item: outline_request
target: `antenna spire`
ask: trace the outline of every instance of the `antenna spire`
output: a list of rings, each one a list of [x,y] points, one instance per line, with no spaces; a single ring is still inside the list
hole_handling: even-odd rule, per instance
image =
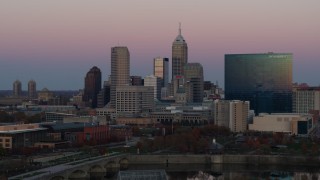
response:
[[[179,22],[179,35],[181,35],[181,22]]]

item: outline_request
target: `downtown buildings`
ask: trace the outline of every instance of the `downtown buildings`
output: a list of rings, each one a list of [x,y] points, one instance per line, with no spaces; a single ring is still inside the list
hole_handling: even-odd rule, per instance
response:
[[[90,102],[90,106],[93,108],[96,108],[98,100],[97,99],[98,94],[101,89],[101,73],[100,69],[95,66],[90,69],[90,70],[86,75],[85,79],[85,83],[83,100],[86,102]]]
[[[237,100],[250,101],[250,109],[254,110],[256,114],[262,113],[284,113],[292,111],[292,53],[267,53],[265,54],[229,54],[225,55],[225,98],[228,100]]]

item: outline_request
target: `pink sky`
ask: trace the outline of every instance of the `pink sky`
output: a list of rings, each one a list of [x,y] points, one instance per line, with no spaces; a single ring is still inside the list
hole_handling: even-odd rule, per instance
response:
[[[294,56],[294,81],[310,83],[312,85],[319,85],[320,81],[314,75],[318,70],[320,63],[318,59],[320,47],[320,1],[316,0],[303,1],[293,0],[274,0],[262,1],[252,0],[230,1],[203,0],[199,1],[189,0],[164,0],[160,1],[144,0],[109,0],[105,1],[101,0],[86,1],[82,0],[32,0],[24,1],[2,0],[0,4],[0,89],[12,89],[12,82],[19,78],[26,90],[28,80],[33,79],[38,83],[38,89],[45,87],[53,90],[58,89],[76,89],[83,88],[85,74],[92,66],[96,65],[102,70],[104,80],[110,73],[110,48],[117,45],[128,46],[131,56],[131,75],[145,76],[152,73],[152,58],[159,56],[169,57],[171,62],[171,45],[178,32],[178,23],[182,22],[182,33],[189,46],[189,62],[199,62],[204,66],[205,80],[218,81],[221,86],[224,80],[224,54],[235,53],[292,52]]]

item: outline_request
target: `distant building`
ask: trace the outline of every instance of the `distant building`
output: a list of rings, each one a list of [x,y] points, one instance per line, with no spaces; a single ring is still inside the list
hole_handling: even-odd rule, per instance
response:
[[[131,81],[131,85],[134,86],[143,86],[144,85],[144,81],[141,76],[130,76]]]
[[[116,90],[116,111],[119,117],[122,114],[129,114],[138,115],[144,112],[151,112],[154,106],[154,99],[153,97],[154,91],[153,87],[143,86],[118,86]]]
[[[129,51],[127,47],[112,47],[111,50],[111,76],[110,97],[110,103],[111,107],[115,108],[116,106],[116,90],[117,86],[129,86],[130,84],[130,55]]]
[[[99,92],[101,89],[101,72],[99,68],[95,66],[90,69],[90,71],[86,74],[85,81],[84,94],[83,99],[86,102],[90,102],[90,107],[95,108],[97,107],[97,96]]]
[[[228,128],[233,132],[242,132],[247,131],[248,122],[250,117],[250,108],[249,110],[250,103],[247,101],[231,100],[233,101],[225,100],[215,100],[214,103],[214,118],[215,124],[219,126],[223,126]]]
[[[312,110],[320,110],[320,87],[297,87],[299,88],[294,88],[292,98],[292,107],[293,113],[309,113],[311,109]]]
[[[154,71],[153,75],[157,77],[161,78],[162,83],[161,84],[162,87],[167,87],[169,82],[169,60],[168,58],[156,57],[158,58],[154,58],[153,65],[153,71]]]
[[[20,97],[22,94],[22,86],[20,81],[18,80],[16,80],[13,84],[13,96],[16,97]]]
[[[310,131],[312,129],[313,125],[312,115],[303,115],[291,113],[280,113],[266,114],[262,113],[258,115],[260,116],[255,116],[253,120],[253,124],[249,124],[249,130],[255,131],[274,132],[281,132],[290,134],[295,135],[307,135]]]
[[[110,86],[111,86],[108,81],[105,81],[103,87],[99,93],[98,94],[98,100],[97,107],[101,108],[103,107],[110,102]]]
[[[181,33],[181,26],[179,26],[179,33],[177,37],[175,39],[172,45],[172,78],[173,80],[175,76],[183,76],[184,74],[184,69],[183,69],[185,65],[188,61],[188,47],[186,42]]]
[[[160,100],[161,98],[161,92],[162,84],[161,86],[162,81],[161,78],[151,75],[144,77],[144,86],[148,86],[153,87],[154,91],[154,99],[156,99]]]
[[[225,55],[225,99],[229,100],[233,100],[235,99],[245,101],[250,101],[251,108],[258,114],[262,112],[271,113],[286,113],[292,111],[292,53],[267,53],[265,54],[229,54]]]
[[[36,86],[36,82],[34,80],[30,80],[28,83],[28,97],[29,99],[33,99],[37,97]]]
[[[18,125],[14,125],[0,126],[0,146],[5,149],[16,150],[20,148],[27,147],[31,147],[37,142],[45,140],[47,138],[46,134],[48,129],[40,127],[38,124],[20,124]]]
[[[189,92],[187,95],[188,102],[195,103],[201,103],[203,100],[204,87],[203,83],[204,79],[203,74],[203,68],[201,64],[197,63],[187,63],[184,67],[185,88],[187,92]]]
[[[53,92],[49,91],[47,88],[43,88],[42,90],[38,92],[38,100],[44,102],[50,102],[48,101],[54,97],[54,96]]]

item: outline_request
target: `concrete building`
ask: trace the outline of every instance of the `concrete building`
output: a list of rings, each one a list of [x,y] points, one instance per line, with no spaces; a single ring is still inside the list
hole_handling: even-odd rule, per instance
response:
[[[111,86],[109,82],[107,81],[105,81],[103,87],[99,93],[98,92],[97,98],[98,100],[97,107],[101,108],[103,107],[110,102],[110,86]]]
[[[123,124],[121,125],[126,125],[142,127],[147,127],[154,126],[156,122],[152,119],[148,117],[118,117],[116,120],[116,124],[120,125]]]
[[[131,81],[131,85],[134,86],[143,86],[144,85],[144,81],[141,76],[130,76]]]
[[[154,99],[160,100],[161,98],[161,92],[162,84],[161,86],[162,80],[160,78],[153,75],[149,75],[144,78],[144,86],[146,86],[153,87],[154,91]]]
[[[194,106],[190,105],[188,106],[184,105],[180,106],[175,104],[176,105],[169,106],[165,105],[165,106],[158,105],[155,111],[150,114],[150,119],[151,117],[152,122],[157,123],[165,124],[167,125],[178,124],[186,126],[196,126],[208,124],[212,123],[213,121],[212,110],[211,105],[205,104],[200,105],[202,106]]]
[[[14,97],[18,97],[22,96],[22,86],[20,81],[18,80],[16,80],[13,84],[13,95]]]
[[[37,142],[42,141],[46,139],[46,130],[48,129],[40,127],[38,124],[17,124],[19,125],[14,125],[0,126],[0,146],[5,149],[16,150],[20,148],[27,147],[31,147]]]
[[[203,68],[201,64],[197,63],[187,63],[184,67],[184,74],[185,84],[185,88],[187,92],[187,96],[188,102],[193,103],[201,103],[203,100],[204,87],[203,83],[204,81],[203,72]]]
[[[158,58],[154,58],[153,67],[153,75],[157,77],[161,78],[162,83],[161,84],[162,87],[167,87],[169,82],[169,60],[168,58],[156,57]]]
[[[184,76],[184,69],[183,69],[185,65],[188,61],[188,47],[186,42],[181,33],[181,25],[179,25],[179,33],[177,37],[175,39],[172,45],[172,80],[175,76],[180,75]]]
[[[43,88],[42,90],[38,92],[38,100],[43,102],[47,102],[54,97],[54,96],[53,92],[49,91],[47,88]]]
[[[299,88],[299,87],[293,89],[292,102],[292,107],[293,113],[309,113],[311,109],[312,110],[320,110],[320,87],[303,87]]]
[[[248,122],[250,117],[250,108],[249,110],[250,103],[247,101],[231,100],[233,101],[225,100],[215,100],[214,103],[214,120],[216,125],[223,126],[228,128],[233,132],[242,132],[247,131]]]
[[[313,122],[312,115],[288,113],[282,113],[266,114],[262,113],[258,115],[260,116],[255,116],[253,120],[253,124],[249,124],[249,130],[255,131],[276,132],[281,132],[290,134],[295,135],[306,135],[309,133],[313,126]]]
[[[28,83],[28,97],[29,99],[33,99],[37,97],[36,86],[36,82],[34,80],[30,80]]]
[[[110,97],[110,104],[112,108],[116,108],[116,90],[117,86],[129,86],[130,84],[130,56],[129,51],[127,47],[112,47],[111,50],[111,76]]]
[[[90,69],[90,70],[86,75],[85,79],[84,92],[83,100],[86,102],[89,102],[91,108],[96,108],[97,106],[97,96],[99,92],[101,89],[101,72],[99,68],[95,66]]]
[[[265,54],[229,54],[225,55],[225,99],[229,100],[233,100],[235,99],[245,101],[250,101],[250,109],[254,110],[256,114],[263,113],[286,113],[292,111],[292,53],[267,53]]]
[[[119,117],[120,116],[127,114],[138,115],[144,112],[150,112],[153,110],[154,106],[154,101],[153,94],[154,96],[154,91],[153,87],[145,86],[118,86],[116,90],[116,111]]]

